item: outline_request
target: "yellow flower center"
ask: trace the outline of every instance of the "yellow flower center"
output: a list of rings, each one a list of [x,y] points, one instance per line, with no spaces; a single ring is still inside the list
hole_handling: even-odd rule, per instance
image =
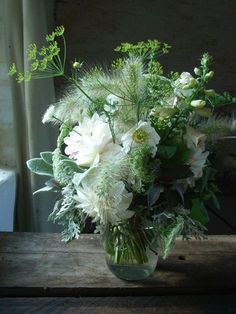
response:
[[[133,133],[132,138],[136,143],[141,144],[145,143],[148,140],[149,136],[148,132],[145,130],[141,128],[137,130]]]

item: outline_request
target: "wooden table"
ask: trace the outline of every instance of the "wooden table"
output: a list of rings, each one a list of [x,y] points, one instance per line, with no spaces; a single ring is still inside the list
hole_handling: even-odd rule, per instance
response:
[[[118,279],[107,269],[98,235],[84,235],[77,241],[67,244],[61,243],[59,234],[31,233],[0,233],[0,313],[86,313],[114,313],[162,313],[166,314],[173,313],[215,313],[223,314],[228,313],[236,314],[236,236],[210,236],[208,240],[200,241],[192,240],[188,242],[178,240],[175,249],[169,258],[165,261],[160,260],[156,272],[147,280],[140,282],[128,282]]]

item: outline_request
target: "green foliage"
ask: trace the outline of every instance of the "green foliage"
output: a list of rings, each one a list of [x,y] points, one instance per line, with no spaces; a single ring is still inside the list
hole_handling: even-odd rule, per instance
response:
[[[52,158],[52,152],[48,152],[50,151],[46,152],[41,152],[40,155],[44,162],[45,162],[50,165],[54,164],[53,163]]]
[[[121,58],[120,58],[113,60],[112,64],[112,68],[116,70],[121,70],[123,67],[125,63],[125,60]]]
[[[66,54],[65,42],[63,34],[64,34],[64,27],[59,25],[52,34],[46,35],[46,40],[48,43],[47,47],[43,46],[40,50],[35,43],[29,45],[27,51],[27,58],[30,64],[29,66],[29,70],[24,73],[17,70],[15,63],[11,64],[8,75],[15,76],[18,83],[30,81],[33,78],[44,78],[48,77],[63,76],[64,72]],[[58,43],[56,39],[58,37],[62,37],[64,44],[64,54],[63,61],[61,61],[60,56],[61,49],[59,48]]]
[[[33,193],[34,195],[42,192],[59,192],[61,190],[61,186],[53,179],[51,179],[45,182],[45,186],[41,188]]]
[[[87,112],[90,117],[92,117],[96,112],[100,114],[104,112],[104,106],[105,104],[104,99],[100,98],[102,99],[98,99],[97,98],[96,103],[91,103],[89,107],[88,108]]]
[[[149,40],[146,42],[142,41],[135,43],[137,44],[126,43],[128,42],[123,43],[115,49],[116,52],[120,52],[126,54],[130,56],[141,56],[146,59],[149,60],[155,59],[161,55],[166,54],[168,53],[171,47],[171,46],[165,43],[161,43],[160,41],[156,40]]]
[[[61,149],[59,148],[64,144],[64,140],[69,134],[72,130],[72,125],[69,123],[62,123],[60,127],[60,133],[57,140],[57,148]]]
[[[9,69],[8,75],[12,76],[16,74],[17,72],[16,64],[14,63],[13,62]]]
[[[171,158],[176,154],[177,148],[176,146],[164,145],[159,145],[158,148],[157,156],[161,159],[169,159]]]
[[[104,233],[103,237],[103,241],[105,249],[111,260],[115,263],[126,264],[131,263],[135,263],[144,264],[148,262],[148,249],[152,251],[157,254],[157,230],[152,222],[146,219],[138,222],[135,220],[139,218],[137,217],[134,219],[128,220],[121,223],[115,226],[107,226]]]
[[[76,207],[77,204],[73,196],[76,194],[75,188],[71,182],[62,190],[62,199],[57,201],[51,214],[49,216],[47,220],[55,222],[53,223],[59,222],[63,226],[62,237],[62,241],[68,242],[74,239],[78,239],[82,230],[83,230],[85,224],[85,220],[86,216]]]
[[[155,174],[154,169],[157,168],[157,164],[155,163],[151,157],[151,151],[149,146],[144,145],[139,147],[132,150],[129,156],[129,163],[130,169],[136,179],[132,189],[138,193],[144,193],[148,188],[155,178]]]
[[[216,168],[215,170],[209,162],[208,166],[204,168],[203,175],[196,183],[196,185],[193,190],[191,194],[190,192],[190,197],[194,198],[198,198],[204,202],[209,201],[209,200],[213,202],[214,206],[219,209],[220,205],[218,200],[216,194],[220,192],[218,188],[215,183],[215,177],[217,172]]]
[[[214,74],[210,67],[213,60],[206,52],[201,58],[199,67],[194,69],[194,77],[187,73],[178,74],[173,72],[166,74],[158,58],[169,52],[170,46],[157,40],[141,41],[135,44],[123,43],[114,50],[125,55],[113,61],[111,70],[97,66],[83,73],[83,61],[73,61],[71,76],[65,74],[66,49],[63,26],[46,36],[46,46],[40,49],[34,44],[30,45],[27,51],[27,55],[30,62],[29,70],[24,73],[19,71],[14,62],[9,70],[9,75],[15,75],[18,82],[28,81],[34,78],[42,78],[61,75],[74,86],[58,104],[53,105],[44,121],[57,121],[60,125],[60,132],[57,142],[57,148],[52,152],[42,152],[39,158],[32,159],[27,162],[29,169],[38,174],[54,177],[35,193],[49,191],[60,192],[60,196],[49,219],[62,224],[64,228],[62,235],[66,242],[78,237],[84,226],[86,216],[75,199],[78,187],[82,188],[81,177],[93,173],[96,180],[93,192],[108,204],[113,196],[109,195],[110,187],[120,180],[125,184],[126,191],[133,192],[133,201],[130,206],[134,213],[133,217],[119,222],[116,226],[106,225],[107,236],[106,249],[115,262],[122,263],[130,261],[141,263],[147,263],[147,249],[157,249],[157,237],[159,236],[164,258],[168,255],[177,236],[203,238],[204,226],[208,221],[208,215],[204,204],[210,199],[219,208],[216,195],[219,191],[214,183],[214,169],[204,160],[205,139],[201,132],[207,136],[206,147],[220,136],[231,135],[233,128],[230,122],[218,117],[209,117],[216,107],[225,104],[236,103],[236,98],[227,93],[221,95],[205,87]],[[106,151],[99,151],[99,163],[91,169],[79,167],[73,159],[66,157],[63,150],[65,137],[86,117],[91,117],[96,113],[109,125],[113,141],[122,152],[109,161],[104,158]],[[147,122],[152,128],[145,138],[140,139],[147,144],[131,147],[127,154],[124,153],[123,136],[135,141],[133,130],[140,121]],[[152,157],[152,134],[155,130],[160,137],[156,155]],[[192,127],[194,131],[190,136],[190,144],[186,138],[186,131]],[[110,97],[115,99],[115,107],[109,103]],[[205,115],[196,107],[200,105],[204,107]],[[203,175],[200,179],[196,173],[201,173],[204,167]],[[59,37],[63,42],[63,49],[59,45]],[[77,175],[78,186],[75,182],[76,173],[82,173]],[[109,139],[107,144],[112,145]]]
[[[28,160],[27,163],[28,168],[34,173],[39,174],[37,175],[42,175],[49,176],[53,177],[53,170],[51,165],[50,165],[41,158],[35,158]]]
[[[205,97],[209,104],[213,109],[219,107],[226,105],[229,105],[236,104],[236,97],[232,95],[228,92],[224,92],[221,94],[220,94],[213,90],[207,91],[209,90],[205,90]]]
[[[81,172],[81,168],[79,168],[77,164],[74,161],[67,158],[62,154],[59,148],[56,148],[53,153],[52,157],[53,163],[53,174],[55,179],[61,186],[65,186],[69,184],[71,182],[73,175],[77,172]]]
[[[161,240],[163,251],[163,257],[165,260],[168,255],[174,244],[176,237],[180,235],[183,229],[184,225],[184,221],[183,217],[179,216],[177,216],[175,220],[176,221],[174,221],[164,229],[162,230],[161,235]]]
[[[178,207],[173,208],[171,212],[165,210],[159,214],[155,215],[155,219],[160,236],[160,246],[162,250],[162,254],[163,258],[167,258],[171,250],[174,246],[176,237],[182,235],[184,239],[188,239],[192,237],[199,239],[204,239],[204,233],[206,229],[200,222],[195,220],[190,217],[190,211],[181,206],[176,206]]]
[[[195,220],[200,222],[200,223],[204,225],[205,224],[209,222],[209,219],[207,211],[203,203],[200,199],[196,198],[192,200],[192,206],[190,212],[190,217]]]
[[[161,194],[164,190],[163,186],[160,184],[156,184],[152,185],[148,191],[147,195],[148,197],[148,206],[151,207],[157,202]]]

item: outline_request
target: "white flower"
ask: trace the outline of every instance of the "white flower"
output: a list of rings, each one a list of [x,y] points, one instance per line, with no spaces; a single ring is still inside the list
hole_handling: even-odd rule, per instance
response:
[[[205,150],[205,142],[206,136],[198,131],[189,126],[188,126],[186,130],[185,138],[187,145],[188,148],[190,149],[191,153],[190,157],[187,163],[190,167],[190,171],[191,170],[193,174],[193,178],[189,178],[188,182],[189,182],[190,185],[194,186],[195,180],[193,179],[197,179],[203,176],[203,169],[205,166],[206,160],[209,154],[209,152]]]
[[[200,148],[196,148],[195,150],[192,150],[190,158],[188,162],[189,166],[190,164],[190,169],[193,173],[193,177],[197,179],[198,178],[202,177],[203,173],[203,169],[205,166],[206,160],[209,154],[209,152],[208,151],[204,151]]]
[[[152,149],[152,156],[154,157],[156,153],[157,149],[157,146],[160,140],[160,137],[155,130],[151,125],[150,122],[140,121],[139,120],[138,124],[133,127],[126,133],[121,137],[121,141],[123,145],[123,149],[125,153],[128,153],[131,149],[139,146],[145,144],[149,145]]]
[[[111,158],[111,156],[119,154],[121,151],[121,146],[112,143],[112,137],[110,129],[108,124],[101,119],[97,113],[95,113],[92,118],[85,117],[80,125],[75,127],[68,137],[65,138],[64,141],[66,145],[65,152],[70,158],[75,159],[78,165],[86,166],[90,166],[96,164],[101,160]]]
[[[201,148],[203,150],[205,149],[205,145],[206,135],[193,128],[189,126],[187,126],[186,131],[186,133],[184,137],[186,141],[187,145],[188,148],[191,149]]]
[[[79,202],[78,208],[82,209],[84,213],[93,218],[93,221],[98,222],[102,224],[109,224],[107,223],[115,224],[124,219],[130,218],[135,212],[128,210],[133,198],[133,194],[128,192],[125,188],[125,184],[121,181],[119,181],[109,187],[109,191],[103,194],[99,194],[97,188],[96,182],[96,178],[90,176],[81,181],[81,186],[77,187],[77,193],[74,199]]]
[[[181,72],[180,78],[175,81],[174,84],[175,89],[174,90],[176,95],[180,97],[189,97],[193,94],[195,85],[197,83],[195,78],[188,72],[183,72],[182,74]]]
[[[113,94],[109,94],[106,99],[106,103],[104,107],[104,110],[107,112],[113,113],[117,111],[118,110],[118,106],[120,101],[119,97]]]
[[[194,100],[193,101],[192,100],[190,104],[192,107],[199,108],[203,108],[206,104],[207,103],[203,100]]]
[[[42,123],[44,124],[50,122],[55,121],[54,117],[55,107],[54,105],[51,105],[46,111],[42,119]]]
[[[193,80],[193,76],[188,72],[182,72],[179,79],[180,84],[185,85],[185,84],[189,84],[191,81],[192,78]]]

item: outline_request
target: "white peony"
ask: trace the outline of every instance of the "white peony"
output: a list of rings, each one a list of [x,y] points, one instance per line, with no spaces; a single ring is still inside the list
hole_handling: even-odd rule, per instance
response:
[[[121,140],[123,147],[124,152],[127,153],[133,148],[137,147],[141,145],[145,144],[149,145],[152,149],[152,156],[154,157],[156,153],[157,149],[157,146],[160,140],[160,137],[155,130],[151,125],[150,122],[140,121],[139,120],[138,124],[133,127],[126,133],[121,137]]]
[[[81,185],[77,187],[77,193],[74,197],[77,202],[79,202],[78,208],[82,209],[84,213],[93,218],[93,222],[98,222],[104,225],[110,223],[115,224],[122,220],[130,218],[135,212],[128,210],[133,198],[133,194],[128,192],[125,188],[125,184],[121,181],[119,181],[114,184],[109,186],[109,191],[103,194],[98,193],[98,187],[95,183],[97,179],[90,176],[82,180]]]
[[[97,113],[95,113],[92,118],[85,117],[82,122],[79,126],[74,127],[73,131],[64,139],[64,143],[67,145],[65,149],[65,154],[69,156],[70,158],[75,159],[77,164],[83,166],[90,166],[96,164],[101,160],[107,159],[117,155],[121,153],[121,146],[117,145],[112,142],[112,137],[111,132],[109,126],[106,122],[101,119]]]

